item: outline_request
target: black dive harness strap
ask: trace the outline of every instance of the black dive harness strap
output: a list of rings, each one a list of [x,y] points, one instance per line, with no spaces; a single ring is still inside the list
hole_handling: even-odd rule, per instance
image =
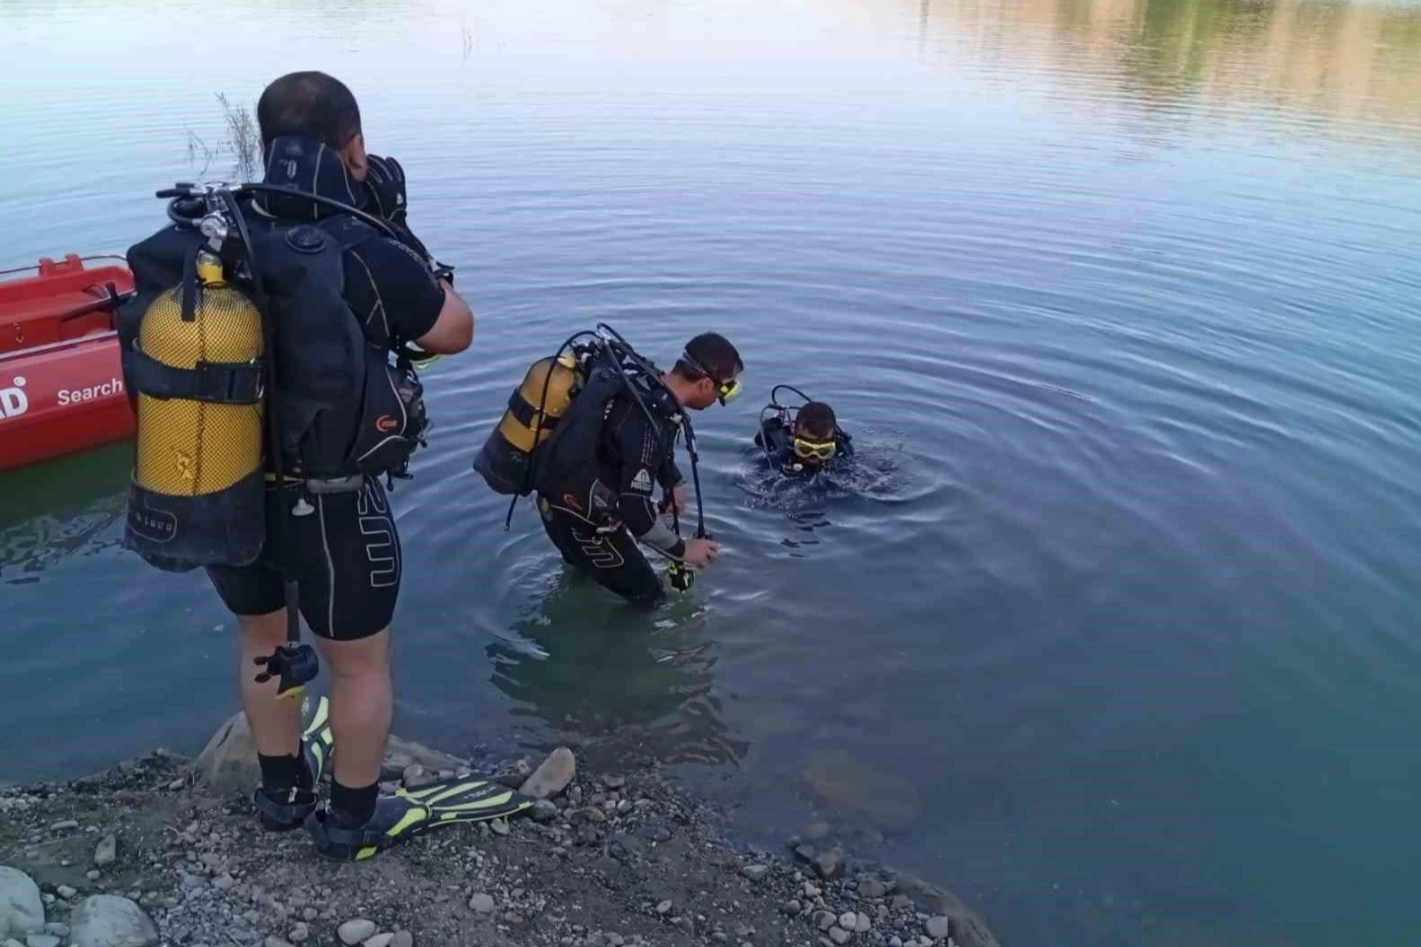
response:
[[[254,663],[263,669],[256,676],[256,682],[264,683],[274,678],[278,680],[277,697],[295,697],[301,693],[305,685],[315,678],[319,670],[319,662],[313,647],[301,643],[298,582],[289,566],[290,535],[293,515],[290,507],[283,504],[283,521],[280,526],[282,537],[280,557],[283,565],[283,586],[287,623],[286,641],[268,656],[255,658]],[[279,483],[284,474],[281,446],[279,393],[277,384],[275,335],[276,328],[261,272],[254,258],[252,240],[239,204],[231,192],[224,189],[219,192],[238,231],[242,245],[246,248],[256,304],[262,318],[266,359],[267,428],[272,467]]]
[[[695,444],[694,433],[689,417],[683,411],[681,421],[691,468],[697,506],[697,526],[695,538],[702,539],[711,539],[705,528],[703,499],[699,481],[698,466],[698,455]],[[694,583],[695,573],[681,562],[673,560],[668,567],[668,583],[678,591],[687,592]],[[679,521],[673,502],[673,531],[679,536],[680,532]]]
[[[553,431],[562,417],[542,418],[540,409],[534,406],[522,398],[520,390],[515,388],[508,400],[507,407],[512,416],[521,424],[531,429],[537,428],[538,434]]]
[[[124,352],[125,370],[134,379],[134,387],[145,395],[163,400],[180,399],[231,405],[252,405],[262,402],[265,387],[263,370],[261,364],[239,363],[199,362],[195,368],[186,369],[167,366],[137,348]]]

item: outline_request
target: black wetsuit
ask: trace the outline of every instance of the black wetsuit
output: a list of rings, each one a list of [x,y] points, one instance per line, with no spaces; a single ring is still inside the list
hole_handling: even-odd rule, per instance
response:
[[[754,440],[755,445],[761,449],[762,456],[767,456],[773,469],[788,476],[797,476],[815,472],[823,468],[823,464],[813,465],[803,461],[793,453],[793,432],[780,416],[773,416],[764,421]],[[831,461],[853,456],[852,438],[845,432],[836,428],[835,439],[837,450]]]
[[[294,506],[305,492],[301,484],[267,488],[267,539],[259,560],[245,567],[208,567],[208,575],[227,608],[238,616],[258,616],[284,608],[283,556],[299,582],[301,613],[314,635],[339,640],[361,639],[377,633],[390,624],[398,596],[402,572],[401,545],[383,484],[369,475],[358,491],[310,496],[300,509],[309,511],[290,519],[290,536],[281,535],[287,523],[285,508]],[[395,339],[416,340],[431,331],[444,305],[444,292],[426,262],[402,243],[380,235],[344,251],[344,297],[360,321],[366,338],[378,347],[390,346]],[[341,172],[319,182],[317,192],[349,202],[354,195]]]
[[[545,529],[568,563],[593,576],[601,585],[631,601],[655,604],[665,596],[664,584],[638,546],[638,540],[658,549],[666,557],[678,560],[684,556],[685,545],[660,518],[655,487],[671,490],[684,479],[674,461],[674,447],[678,428],[668,417],[652,422],[629,394],[613,398],[598,443],[596,470],[559,491],[538,492],[538,504]]]

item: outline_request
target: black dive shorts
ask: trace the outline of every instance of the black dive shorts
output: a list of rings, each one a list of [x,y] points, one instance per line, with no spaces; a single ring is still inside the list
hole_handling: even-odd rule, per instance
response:
[[[564,561],[589,575],[604,587],[631,602],[646,605],[657,605],[666,598],[663,582],[626,529],[600,534],[589,521],[565,508],[552,505],[539,493],[539,508],[545,530],[561,553]]]
[[[245,567],[209,567],[206,571],[227,608],[239,616],[258,616],[281,610],[285,602],[281,563],[286,560],[299,583],[299,610],[313,634],[335,640],[354,640],[372,636],[390,625],[398,596],[402,572],[400,543],[386,493],[380,482],[367,476],[360,491],[314,495],[297,486],[267,490],[267,541],[257,562]],[[289,543],[282,542],[284,508],[304,498],[312,511],[290,519]]]

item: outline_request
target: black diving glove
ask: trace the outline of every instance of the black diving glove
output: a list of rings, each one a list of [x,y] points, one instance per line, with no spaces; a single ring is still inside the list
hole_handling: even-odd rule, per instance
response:
[[[402,167],[395,158],[367,155],[368,169],[364,184],[374,213],[391,224],[399,236],[399,241],[428,261],[437,278],[453,282],[453,268],[435,260],[421,240],[412,233],[407,222],[407,181]]]

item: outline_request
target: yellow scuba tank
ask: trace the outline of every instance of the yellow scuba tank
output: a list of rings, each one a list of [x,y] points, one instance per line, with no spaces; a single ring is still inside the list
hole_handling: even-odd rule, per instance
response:
[[[158,566],[181,571],[201,565],[243,565],[256,559],[264,541],[264,419],[263,376],[265,345],[261,313],[250,299],[225,281],[220,259],[205,250],[198,255],[196,286],[177,285],[158,294],[142,315],[134,353],[126,353],[125,366],[136,392],[137,437],[125,544]]]
[[[166,495],[198,497],[233,486],[260,466],[263,455],[263,404],[223,404],[177,398],[162,399],[139,392],[137,411],[136,478],[141,487]],[[262,358],[264,346],[260,313],[251,301],[223,281],[220,263],[200,262],[198,272],[202,287],[192,320],[182,319],[182,287],[175,287],[157,299],[145,313],[139,337],[141,350],[166,366],[194,370],[202,363],[252,362]]]
[[[581,386],[582,381],[576,357],[568,352],[558,356],[539,359],[528,370],[522,382],[510,396],[507,409],[476,457],[473,466],[495,492],[506,495],[527,496],[533,488],[530,466],[534,450],[552,436]]]

